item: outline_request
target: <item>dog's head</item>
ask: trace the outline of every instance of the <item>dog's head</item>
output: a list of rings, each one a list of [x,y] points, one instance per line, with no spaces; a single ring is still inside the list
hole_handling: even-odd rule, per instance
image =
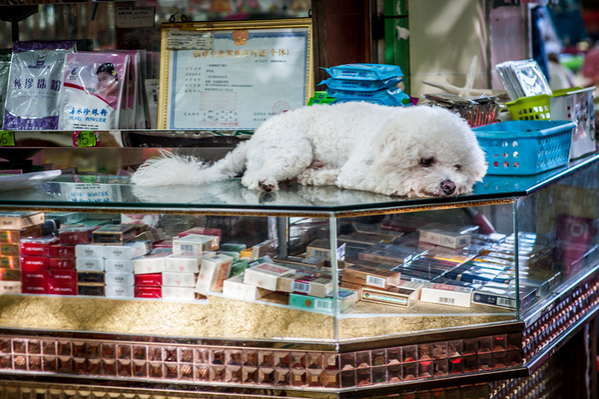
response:
[[[426,106],[413,106],[399,110],[391,116],[380,131],[377,147],[379,153],[376,157],[373,166],[379,169],[387,187],[386,194],[415,197],[432,196],[453,196],[471,192],[475,181],[481,181],[487,170],[484,153],[478,143],[475,135],[466,121],[457,115],[443,108]]]

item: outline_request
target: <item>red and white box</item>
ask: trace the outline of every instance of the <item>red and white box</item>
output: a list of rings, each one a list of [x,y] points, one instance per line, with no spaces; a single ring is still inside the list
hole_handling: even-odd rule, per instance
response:
[[[134,286],[134,297],[139,298],[147,298],[158,299],[162,298],[162,287],[158,286]]]
[[[148,255],[143,257],[137,258],[133,260],[133,270],[135,274],[160,273],[165,271],[166,257],[170,254],[161,254]]]
[[[210,291],[217,292],[221,291],[224,282],[229,276],[232,263],[234,258],[227,255],[220,254],[215,256],[203,259],[195,288],[195,292],[199,293],[206,296]]]
[[[151,273],[147,274],[134,274],[134,286],[162,286],[162,273]]]
[[[21,256],[20,258],[21,270],[47,270],[49,266],[49,257],[25,256]]]
[[[64,245],[60,244],[51,245],[49,252],[49,257],[54,258],[75,258],[75,246],[71,245]]]
[[[54,258],[50,257],[48,260],[49,264],[48,266],[50,270],[58,269],[75,270],[76,270],[76,260],[73,258]]]
[[[69,245],[84,244],[91,243],[92,233],[98,227],[73,227],[69,228],[63,228],[59,229],[59,237],[61,245]]]
[[[20,254],[27,256],[50,256],[50,246],[58,243],[59,239],[53,236],[44,236],[46,237],[26,238],[22,238],[20,242]]]
[[[285,267],[269,263],[263,263],[256,266],[249,268],[244,271],[244,283],[273,291],[277,290],[278,279],[283,276],[294,273],[295,270]]]
[[[73,286],[55,286],[50,283],[48,285],[48,294],[52,295],[71,296],[76,296],[78,292],[78,289],[76,284]]]
[[[48,273],[48,282],[55,286],[74,286],[76,289],[77,281],[77,272],[73,270],[50,270]]]
[[[104,246],[104,257],[108,259],[118,259],[129,260],[143,256],[148,254],[151,250],[151,246],[149,241],[135,241],[120,245],[108,245]]]
[[[420,296],[420,301],[454,306],[466,307],[470,307],[473,288],[443,284],[438,284],[427,282],[422,285]]]
[[[201,255],[211,251],[216,251],[219,247],[219,240],[218,236],[202,235],[194,234],[190,234],[185,236],[173,239],[173,253],[176,254],[187,253],[195,255]]]
[[[177,272],[162,272],[162,286],[177,287],[189,287],[194,288],[196,285],[196,274],[194,273],[185,272],[181,273]]]

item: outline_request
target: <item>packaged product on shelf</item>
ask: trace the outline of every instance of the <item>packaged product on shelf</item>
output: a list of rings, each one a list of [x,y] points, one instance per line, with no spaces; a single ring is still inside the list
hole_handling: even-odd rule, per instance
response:
[[[61,245],[66,245],[87,244],[92,242],[92,233],[97,227],[70,227],[66,228],[61,228],[58,233]]]
[[[415,252],[412,250],[399,245],[389,244],[377,244],[369,247],[359,254],[359,259],[390,264],[403,264],[408,263],[421,255],[421,253]]]
[[[166,300],[185,301],[190,301],[195,299],[195,292],[193,287],[182,287],[166,286],[162,286],[162,299]]]
[[[21,281],[12,281],[0,280],[0,295],[5,294],[17,294],[22,293],[22,285]]]
[[[121,112],[119,120],[119,128],[124,129],[133,129],[138,128],[138,102],[140,98],[140,54],[138,50],[109,50],[108,53],[115,53],[128,55],[128,63],[126,67],[127,73],[126,77],[121,81],[125,83],[123,88],[121,106]]]
[[[84,283],[105,284],[106,276],[105,271],[77,271],[77,283]]]
[[[31,226],[20,229],[14,229],[0,230],[0,243],[20,243],[21,238],[30,237],[37,237],[42,235],[42,224],[36,224]]]
[[[10,269],[0,268],[0,281],[21,281],[21,270],[19,269]]]
[[[218,236],[220,241],[222,237],[222,230],[217,228],[212,228],[200,227],[196,226],[196,227],[191,228],[184,231],[178,234],[178,237],[183,237],[187,235],[194,234],[210,236]]]
[[[384,289],[389,287],[398,285],[400,282],[401,272],[379,269],[358,265],[353,266],[344,267],[342,274],[342,280],[345,281],[357,284],[368,285]]]
[[[30,238],[22,238],[20,242],[20,255],[37,256],[50,256],[50,249],[51,245],[59,243],[58,237],[52,236],[42,236],[44,237]]]
[[[229,277],[231,266],[233,262],[233,258],[229,256],[220,254],[215,256],[203,259],[201,265],[195,289],[195,292],[204,295],[208,295],[208,293],[212,291],[217,292],[221,291],[225,280]]]
[[[436,225],[429,227],[423,227],[419,229],[419,241],[455,249],[456,248],[462,248],[470,244],[471,235],[469,227],[457,226],[450,226],[438,227]]]
[[[105,272],[109,273],[107,272],[133,273],[134,270],[133,265],[133,260],[117,259],[105,259],[104,262]]]
[[[330,258],[330,249],[331,247],[329,239],[316,239],[307,246],[306,251],[306,258],[315,257],[326,258]],[[336,255],[337,259],[342,259],[345,255],[345,244],[340,244],[336,251]]]
[[[20,266],[20,256],[0,256],[0,268],[11,269],[19,268]]]
[[[495,306],[503,308],[512,309],[516,308],[515,290],[502,289],[498,288],[492,288],[483,286],[483,287],[474,291],[472,295],[472,303],[474,303]],[[534,289],[530,288],[525,290],[534,295]]]
[[[104,258],[90,258],[76,257],[76,271],[95,272],[105,272],[104,263]]]
[[[141,298],[162,299],[162,286],[134,286],[134,298]]]
[[[193,234],[189,234],[182,237],[176,238],[173,239],[173,254],[181,254],[183,253],[195,255],[201,255],[215,250],[219,248],[219,239],[217,236]]]
[[[274,256],[276,249],[276,240],[272,239],[269,239],[255,245],[247,250],[251,250],[250,260],[258,259],[265,256]]]
[[[92,242],[100,244],[124,244],[132,240],[137,234],[136,225],[130,224],[107,224],[100,227],[92,232]]]
[[[0,243],[0,255],[3,256],[18,256],[21,254],[20,249],[20,243]]]
[[[125,54],[90,52],[81,52],[67,55],[65,62],[63,87],[61,92],[59,106],[59,128],[65,130],[106,130],[119,128],[119,120],[123,95],[123,87],[127,84],[129,56]]]
[[[56,269],[61,269],[76,270],[76,262],[75,258],[59,258],[49,257],[49,269],[53,270]]]
[[[223,286],[223,295],[228,298],[247,300],[256,300],[272,292],[272,291],[264,289],[254,285],[247,284],[243,282],[244,278],[243,273],[242,275],[238,275],[225,280]]]
[[[400,307],[409,307],[419,300],[420,295],[420,291],[423,285],[422,283],[407,281],[401,281],[399,285],[387,288],[388,289],[379,289],[365,285],[361,292],[360,300],[370,302],[385,304]]]
[[[77,296],[83,296],[104,297],[105,295],[105,285],[102,283],[77,283]]]
[[[167,256],[165,262],[165,271],[170,272],[179,272],[198,273],[203,259],[213,257],[217,255],[216,252],[208,252],[202,255],[197,255],[182,253],[184,254],[172,254]]]
[[[100,259],[104,258],[104,251],[105,247],[103,245],[93,244],[76,244],[74,247],[75,253],[75,257],[80,258],[95,258]]]
[[[133,241],[120,245],[104,245],[104,251],[103,256],[108,259],[117,259],[130,260],[147,254],[151,251],[151,246],[149,241]]]
[[[196,286],[196,274],[192,272],[166,272],[166,271],[162,273],[162,285],[170,287],[192,287],[192,288]]]
[[[470,307],[471,305],[472,288],[458,286],[446,284],[424,283],[421,292],[420,299],[422,302],[426,302],[463,307]]]
[[[77,295],[77,272],[73,270],[56,270],[50,269],[48,276],[48,293],[54,295]]]
[[[67,49],[37,49],[25,51],[21,51],[18,47],[14,48],[11,63],[4,113],[3,129],[22,130],[57,130],[59,125],[59,98],[61,91],[65,58],[67,54],[72,54],[75,49],[74,43]]]
[[[19,211],[15,212],[0,212],[0,230],[22,230],[27,228],[33,226],[41,225],[45,220],[43,212],[38,212]]]
[[[59,238],[59,243],[50,246],[49,253],[50,258],[56,258],[73,259],[77,256],[75,250],[76,246],[70,245],[64,245],[61,243]]]
[[[41,257],[21,257],[21,272],[22,292],[29,294],[48,294],[48,267],[47,258]]]
[[[6,97],[7,92],[8,88],[8,81],[10,70],[10,56],[0,55],[0,129],[3,129],[3,123],[5,107]]]
[[[135,274],[154,273],[161,273],[165,271],[166,265],[166,259],[171,253],[160,253],[158,254],[152,254],[144,256],[139,258],[133,259],[133,268]]]
[[[334,312],[334,299],[331,297],[327,297],[323,298],[291,293],[289,296],[289,307],[304,310],[314,310],[324,312],[330,314]],[[338,292],[338,299],[337,304],[339,312],[345,312],[351,309],[358,300],[357,292],[355,291],[344,289],[340,289]]]
[[[247,284],[256,286],[267,289],[271,291],[277,291],[278,279],[283,276],[293,274],[296,270],[282,266],[269,263],[263,263],[249,268],[244,271],[244,283]]]

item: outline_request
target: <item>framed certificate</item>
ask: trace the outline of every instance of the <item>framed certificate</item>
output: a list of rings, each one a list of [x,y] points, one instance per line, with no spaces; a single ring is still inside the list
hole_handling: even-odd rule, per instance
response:
[[[161,61],[158,128],[174,130],[253,130],[271,116],[305,105],[313,93],[313,78],[311,62],[312,34],[311,19],[297,19],[201,23],[191,22],[162,24]]]

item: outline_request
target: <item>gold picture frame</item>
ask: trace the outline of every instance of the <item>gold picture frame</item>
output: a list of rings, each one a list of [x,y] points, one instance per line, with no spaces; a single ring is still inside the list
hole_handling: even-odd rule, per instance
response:
[[[310,18],[296,18],[257,21],[195,22],[168,23],[162,24],[158,129],[223,131],[254,130],[269,117],[307,104],[314,91],[312,64],[312,23]]]

